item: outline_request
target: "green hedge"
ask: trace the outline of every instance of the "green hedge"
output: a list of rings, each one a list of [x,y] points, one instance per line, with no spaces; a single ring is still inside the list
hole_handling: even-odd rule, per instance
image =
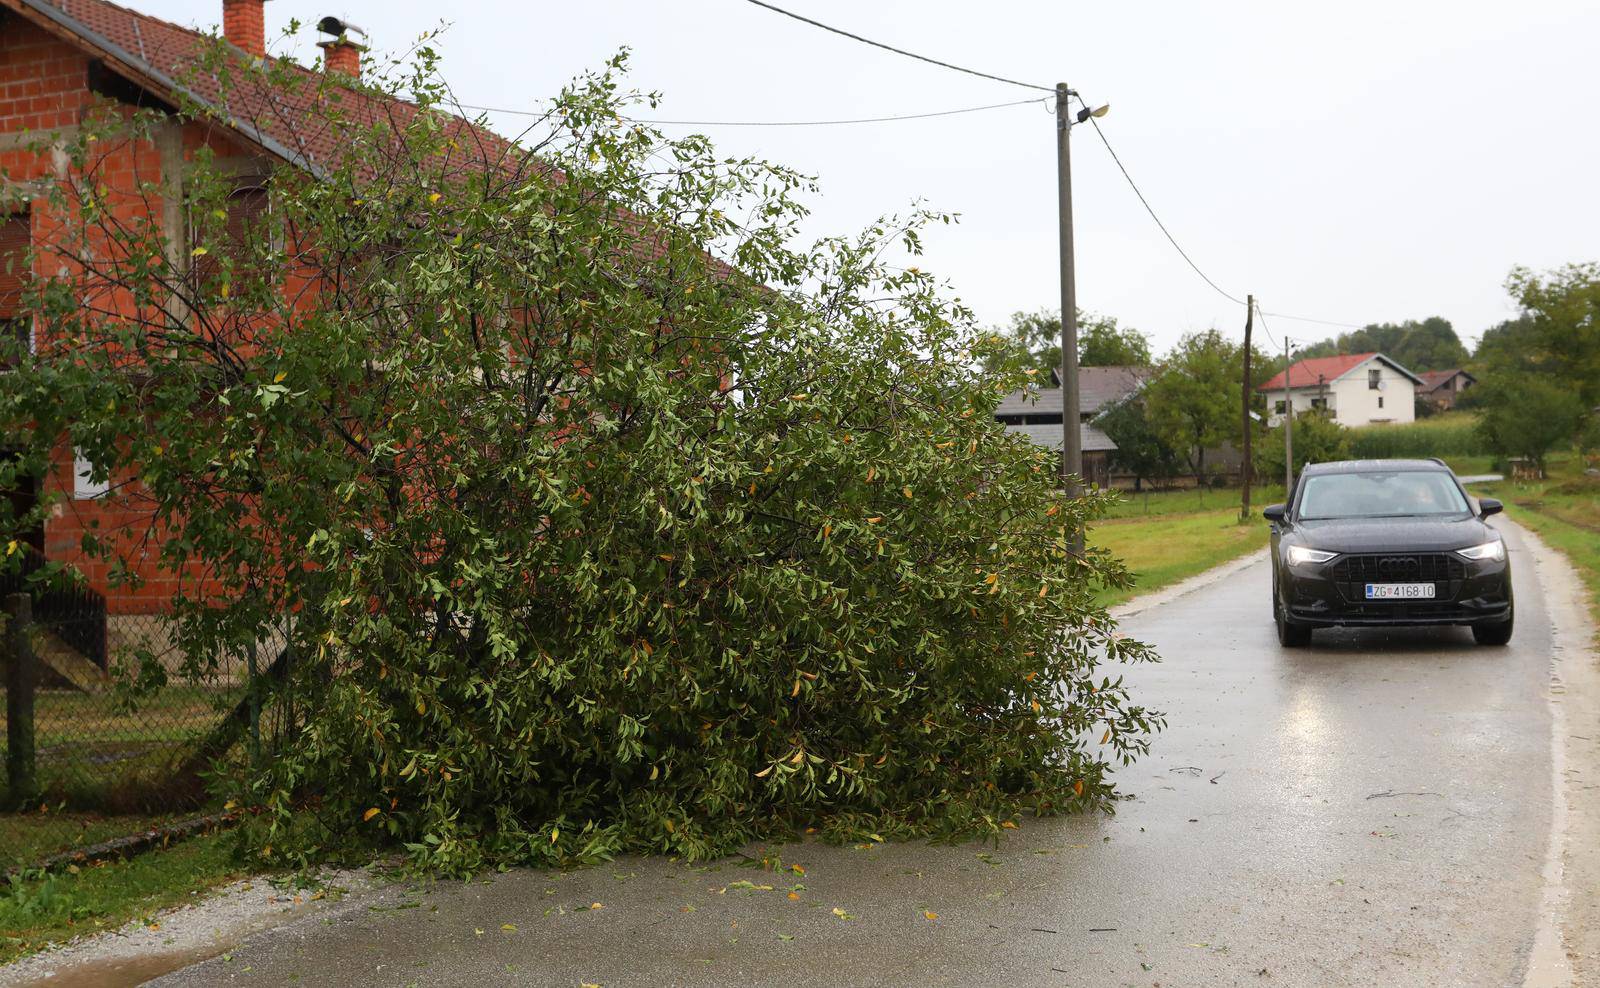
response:
[[[1454,457],[1492,454],[1478,430],[1476,416],[1456,413],[1399,425],[1376,425],[1350,430],[1351,455],[1358,458]]]

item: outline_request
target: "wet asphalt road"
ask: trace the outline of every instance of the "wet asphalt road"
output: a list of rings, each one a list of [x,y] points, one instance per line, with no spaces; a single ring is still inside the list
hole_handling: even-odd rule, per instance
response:
[[[1269,621],[1267,560],[1127,620],[1129,630],[1157,645],[1166,662],[1134,672],[1144,700],[1167,711],[1170,725],[1147,760],[1120,772],[1121,786],[1133,795],[1116,817],[1030,821],[1003,847],[874,846],[868,849],[791,845],[780,852],[807,872],[785,877],[732,865],[700,869],[658,860],[632,860],[564,875],[519,872],[478,883],[390,891],[383,900],[358,899],[156,982],[168,986],[238,983],[318,985],[986,985],[1519,985],[1533,935],[1551,813],[1549,629],[1536,576],[1510,531],[1519,625],[1509,649],[1479,648],[1465,629],[1319,633],[1310,650],[1281,651]]]

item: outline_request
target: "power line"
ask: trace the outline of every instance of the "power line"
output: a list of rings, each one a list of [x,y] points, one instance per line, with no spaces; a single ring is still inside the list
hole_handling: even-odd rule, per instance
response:
[[[1099,126],[1095,117],[1091,115],[1087,118],[1120,171],[1146,210],[1169,242],[1179,254],[1202,279],[1221,296],[1236,304],[1244,306],[1246,302],[1225,291],[1203,271],[1182,247],[1155,211],[1126,168]]]
[[[1275,317],[1295,321],[1353,329],[1364,329],[1364,325],[1299,316],[1280,313],[1270,313]]]
[[[1095,117],[1089,115],[1087,119],[1092,125],[1119,170],[1151,217],[1174,248],[1188,264],[1213,290],[1226,299],[1241,306],[1246,303],[1223,289],[1203,271],[1178,242],[1153,208],[1121,160],[1101,129]],[[1353,329],[1364,328],[1358,324],[1278,313],[1267,313],[1257,305],[1256,312],[1263,317],[1270,315],[1276,318]],[[1079,96],[1079,100],[1087,109],[1087,105]]]
[[[862,118],[775,121],[759,120],[678,120],[624,117],[627,122],[654,125],[693,126],[764,127],[809,127],[864,124],[928,119],[1028,105],[1043,102],[1039,97],[1022,100],[932,112],[901,114]],[[546,116],[545,112],[460,104],[461,109],[534,117]]]
[[[905,50],[846,31],[795,13],[761,0],[747,0],[752,4],[810,25],[866,44],[927,63],[971,75],[1016,86],[1054,93],[1054,87],[1032,84],[964,67]]]

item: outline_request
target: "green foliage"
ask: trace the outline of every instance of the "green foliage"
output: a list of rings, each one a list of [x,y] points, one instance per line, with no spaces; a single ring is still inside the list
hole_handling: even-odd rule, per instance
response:
[[[1549,452],[1583,439],[1594,408],[1600,404],[1600,263],[1573,264],[1541,275],[1524,268],[1513,269],[1505,287],[1522,309],[1518,317],[1487,331],[1479,347],[1480,383],[1470,393],[1472,407],[1482,412],[1481,435],[1487,446],[1500,455],[1526,457],[1542,466]]]
[[[1493,452],[1484,440],[1476,414],[1452,412],[1411,423],[1374,425],[1350,430],[1350,454],[1357,458],[1445,458],[1477,456]]]
[[[1532,375],[1560,385],[1575,394],[1588,409],[1600,406],[1600,262],[1568,265],[1542,275],[1520,267],[1510,274],[1506,288],[1522,309],[1520,316],[1486,333],[1476,354],[1485,378],[1514,373]]]
[[[1400,323],[1373,324],[1312,345],[1300,352],[1302,357],[1318,357],[1352,353],[1381,352],[1414,373],[1462,367],[1467,361],[1469,355],[1449,320],[1435,316],[1420,320],[1410,320]]]
[[[1137,396],[1116,404],[1096,418],[1095,423],[1118,447],[1108,455],[1114,468],[1130,473],[1135,477],[1136,487],[1148,480],[1162,480],[1172,477],[1178,470],[1178,457],[1149,423],[1144,396]]]
[[[1305,410],[1295,416],[1292,425],[1293,467],[1296,478],[1306,465],[1352,458],[1352,431],[1319,410]],[[1266,431],[1257,446],[1254,459],[1258,476],[1269,481],[1284,477],[1284,425]]]
[[[87,545],[131,583],[130,559],[152,549],[181,580],[172,605],[190,679],[207,679],[219,657],[279,634],[288,640],[293,742],[239,783],[259,851],[300,861],[358,844],[404,846],[419,866],[460,873],[494,862],[592,860],[631,850],[705,857],[809,823],[827,834],[996,833],[1012,814],[1112,807],[1111,764],[1141,755],[1159,723],[1105,667],[1153,657],[1117,632],[1094,595],[1127,579],[1107,553],[1069,554],[1070,535],[1107,507],[1111,495],[1064,497],[1050,455],[994,423],[994,406],[1026,377],[982,370],[996,355],[926,272],[880,265],[890,247],[916,252],[930,213],[880,221],[858,236],[790,246],[810,183],[786,168],[720,157],[703,137],[674,141],[631,122],[634,100],[618,92],[619,63],[562,94],[539,132],[483,168],[441,114],[344,119],[341,100],[269,65],[240,80],[294,106],[321,106],[348,142],[317,178],[285,168],[271,178],[272,221],[230,246],[207,220],[197,235],[218,263],[202,277],[176,267],[156,226],[110,218],[94,166],[107,142],[160,122],[152,112],[82,127],[49,208],[79,215],[47,249],[62,258],[95,257],[94,271],[67,266],[36,297],[43,344],[0,399],[0,423],[26,441],[28,463],[67,443],[83,449],[151,521],[149,532],[102,533]],[[226,177],[202,156],[186,180],[197,216],[225,215]],[[408,95],[427,106],[443,91],[425,50]]]
[[[991,371],[1007,366],[1044,372],[1058,372],[1061,365],[1061,320],[1059,311],[1040,310],[1035,312],[1017,312],[1012,315],[1009,327],[992,332],[997,340],[986,365]],[[1079,366],[1150,366],[1152,359],[1148,337],[1131,327],[1119,327],[1116,318],[1078,312]]]
[[[1542,468],[1549,452],[1572,444],[1588,411],[1579,396],[1559,382],[1530,373],[1497,371],[1487,376],[1476,388],[1476,407],[1482,411],[1478,434],[1490,450],[1504,457],[1524,457]]]
[[[1158,440],[1182,458],[1198,484],[1206,481],[1205,457],[1207,450],[1239,439],[1244,349],[1214,329],[1185,336],[1159,366],[1157,374],[1146,386],[1143,393],[1149,427]]]

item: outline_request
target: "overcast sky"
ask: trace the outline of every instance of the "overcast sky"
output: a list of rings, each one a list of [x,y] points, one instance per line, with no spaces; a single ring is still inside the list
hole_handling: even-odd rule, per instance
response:
[[[891,44],[989,72],[1048,85],[1061,80],[1113,109],[1101,124],[1136,180],[1189,254],[1230,294],[1256,293],[1267,310],[1357,324],[1444,315],[1468,338],[1513,313],[1501,285],[1513,264],[1542,268],[1600,256],[1600,129],[1593,126],[1600,5],[1592,0],[1352,0],[1343,4],[1170,0],[1130,3],[916,0],[776,0],[781,6]],[[930,66],[829,34],[739,0],[600,0],[563,4],[503,0],[270,0],[268,33],[331,13],[361,25],[379,50],[399,51],[446,16],[445,69],[462,102],[519,108],[549,98],[572,76],[628,45],[634,84],[666,95],[660,117],[700,120],[798,120],[929,112],[1027,98],[1028,91]],[[962,224],[932,234],[923,266],[945,275],[985,322],[1002,322],[1011,311],[1057,305],[1054,127],[1042,104],[930,120],[829,128],[700,127],[730,153],[756,153],[820,177],[813,234],[847,232],[917,199],[962,216]],[[1244,312],[1206,287],[1163,239],[1089,128],[1073,130],[1079,305],[1143,329],[1162,350],[1184,333],[1214,325],[1237,334]],[[221,0],[122,0],[153,14],[204,27],[220,21]],[[1318,340],[1338,329],[1273,318],[1278,339]],[[299,52],[309,62],[317,36],[307,28]],[[514,134],[516,118],[502,117],[496,129]]]

